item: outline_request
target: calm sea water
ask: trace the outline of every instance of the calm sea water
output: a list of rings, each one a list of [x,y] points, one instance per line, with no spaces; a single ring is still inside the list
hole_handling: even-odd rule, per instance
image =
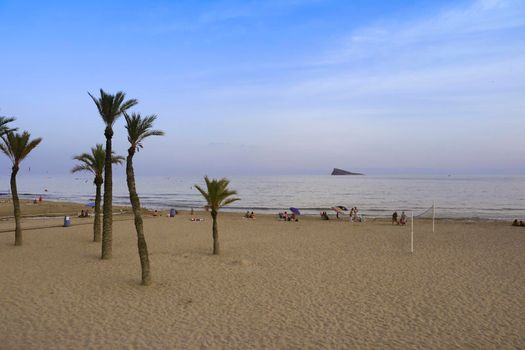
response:
[[[304,214],[318,214],[320,210],[326,209],[336,205],[357,206],[361,212],[370,217],[387,217],[395,210],[414,211],[414,216],[424,211],[436,203],[436,218],[478,218],[501,219],[525,218],[525,177],[443,176],[265,176],[263,177],[231,177],[231,188],[238,190],[238,195],[242,200],[233,204],[228,210],[242,211],[250,210],[275,213],[293,206],[301,209]],[[137,177],[137,186],[143,206],[150,208],[170,208],[185,209],[202,207],[204,203],[193,185],[203,183],[202,177]],[[25,198],[33,199],[41,195],[47,200],[68,201],[86,203],[94,198],[95,188],[90,177],[60,176],[20,176],[18,180],[19,193]],[[118,204],[129,204],[125,178],[114,178],[114,202]],[[4,196],[9,192],[9,178],[3,175],[0,179],[0,190]]]

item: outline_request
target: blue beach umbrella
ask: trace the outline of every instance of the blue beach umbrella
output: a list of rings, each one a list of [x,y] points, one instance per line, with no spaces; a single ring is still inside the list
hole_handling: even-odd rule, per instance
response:
[[[290,207],[289,210],[293,213],[297,215],[300,215],[300,213],[299,209],[294,207]]]
[[[92,208],[95,207],[95,202],[89,202],[85,205]]]

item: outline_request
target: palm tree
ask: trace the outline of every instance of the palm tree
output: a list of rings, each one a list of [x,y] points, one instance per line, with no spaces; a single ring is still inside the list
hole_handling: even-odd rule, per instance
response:
[[[229,181],[226,177],[219,180],[215,179],[210,180],[206,175],[204,179],[207,187],[206,191],[196,184],[195,187],[202,195],[205,199],[207,203],[207,207],[209,208],[213,222],[212,226],[213,244],[213,254],[219,254],[219,246],[218,233],[217,218],[219,209],[240,199],[232,196],[237,195],[236,191],[228,189]]]
[[[147,246],[144,233],[143,224],[143,220],[141,214],[140,200],[137,193],[135,179],[133,164],[133,156],[143,147],[142,143],[147,137],[154,136],[162,136],[165,132],[158,130],[153,130],[153,124],[157,117],[156,115],[147,116],[142,118],[140,114],[133,113],[131,116],[124,112],[126,123],[126,128],[128,132],[128,139],[130,145],[126,162],[126,168],[127,182],[132,209],[134,214],[138,248],[142,272],[142,285],[149,285],[151,281],[150,267]]]
[[[93,242],[101,242],[101,224],[100,219],[101,189],[103,182],[103,175],[106,156],[105,157],[106,152],[102,144],[97,144],[96,146],[91,148],[91,153],[84,153],[73,157],[73,159],[81,162],[72,168],[71,172],[73,173],[83,171],[91,172],[94,176],[94,183],[96,187],[95,207],[94,228]],[[111,160],[113,164],[121,164],[124,159],[122,156],[117,156],[113,154]]]
[[[138,103],[136,99],[125,100],[125,93],[120,91],[113,95],[107,93],[100,88],[100,98],[95,98],[92,94],[88,93],[96,105],[100,115],[106,125],[105,131],[106,143],[106,156],[104,176],[104,194],[103,207],[104,217],[103,215],[102,259],[110,259],[112,255],[112,166],[111,157],[113,153],[112,148],[113,126],[115,122],[124,112]]]
[[[18,195],[17,191],[16,176],[19,170],[20,162],[27,157],[30,152],[43,140],[39,138],[30,141],[30,135],[26,130],[21,134],[10,131],[2,137],[3,143],[0,144],[0,150],[7,155],[13,164],[10,182],[13,202],[15,221],[15,245],[18,246],[22,245],[22,232],[20,224],[20,208]]]

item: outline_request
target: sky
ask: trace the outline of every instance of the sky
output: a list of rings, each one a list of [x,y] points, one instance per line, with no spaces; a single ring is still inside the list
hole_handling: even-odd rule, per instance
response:
[[[74,164],[71,156],[88,151],[95,143],[104,143],[104,125],[88,92],[98,94],[100,87],[111,94],[121,90],[140,102],[132,111],[158,115],[156,127],[165,131],[166,136],[147,139],[135,159],[137,175],[205,175],[219,176],[256,175],[329,174],[334,167],[374,174],[466,174],[525,175],[525,1],[505,0],[448,1],[280,0],[168,1],[0,1],[0,115],[17,117],[15,125],[44,140],[22,165],[22,173],[49,174],[67,174]],[[123,117],[115,124],[114,151],[125,156],[128,147]],[[0,174],[10,174],[10,165],[6,157],[0,157]]]

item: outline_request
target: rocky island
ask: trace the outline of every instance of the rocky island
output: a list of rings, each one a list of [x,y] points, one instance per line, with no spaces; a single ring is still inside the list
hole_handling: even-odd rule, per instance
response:
[[[355,173],[347,171],[342,169],[336,168],[334,168],[331,174],[332,175],[365,175],[361,173]]]

